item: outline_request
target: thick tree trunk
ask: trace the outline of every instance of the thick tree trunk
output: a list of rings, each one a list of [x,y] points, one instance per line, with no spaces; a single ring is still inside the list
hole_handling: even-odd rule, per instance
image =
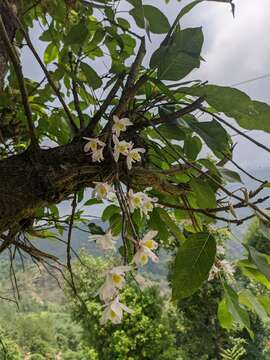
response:
[[[109,153],[105,153],[105,160],[100,164],[91,162],[91,156],[84,153],[83,148],[84,143],[80,142],[75,142],[70,144],[46,150],[42,150],[35,152],[30,148],[24,153],[0,161],[0,234],[7,230],[16,228],[21,229],[26,228],[30,221],[35,219],[35,215],[38,208],[53,204],[57,204],[82,187],[93,186],[93,181],[112,181],[115,174],[115,167],[113,159]],[[178,197],[190,189],[186,186],[174,184],[169,181],[166,175],[152,169],[148,169],[141,167],[134,167],[131,171],[127,173],[125,161],[119,164],[120,173],[119,176],[122,182],[128,184],[136,191],[142,190],[145,186],[152,187],[161,193]]]
[[[70,194],[77,190],[82,186],[90,186],[93,181],[102,181],[108,180],[113,172],[110,161],[105,165],[101,166],[91,163],[91,157],[85,154],[81,142],[47,150],[41,150],[37,153],[33,153],[29,150],[19,155],[0,161],[0,233],[16,226],[22,228],[25,221],[35,217],[35,213],[38,208],[51,204],[60,202]]]

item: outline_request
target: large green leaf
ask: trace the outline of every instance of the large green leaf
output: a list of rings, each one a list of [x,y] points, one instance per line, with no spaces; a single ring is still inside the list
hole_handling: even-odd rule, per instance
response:
[[[256,101],[252,101],[250,97],[240,90],[233,88],[214,85],[207,85],[203,86],[187,88],[187,87],[179,89],[181,92],[199,97],[203,96],[209,104],[219,112],[223,113],[229,117],[234,118],[242,128],[253,130],[254,129],[270,132],[270,106],[264,103]]]
[[[159,34],[166,33],[170,30],[170,25],[168,20],[166,16],[157,8],[153,6],[149,5],[143,5],[141,9],[141,6],[135,7],[130,11],[130,13],[134,19],[138,27],[145,28],[145,22],[144,18],[145,18],[151,32],[154,33]]]
[[[269,319],[266,311],[262,305],[259,301],[249,290],[245,289],[244,289],[240,291],[239,296],[239,302],[244,305],[252,311],[253,311],[264,321],[268,321]]]
[[[89,86],[93,88],[94,89],[101,87],[102,83],[102,81],[100,77],[92,67],[85,63],[81,63],[80,67],[87,80]]]
[[[196,200],[198,207],[203,208],[216,208],[217,205],[216,200],[215,192],[214,191],[211,187],[208,182],[202,179],[197,179],[193,178],[190,182],[191,187],[196,196]]]
[[[171,217],[166,211],[165,209],[161,208],[157,208],[157,211],[160,217],[164,222],[169,229],[172,234],[177,238],[180,243],[184,243],[185,239],[185,238],[181,231],[177,225]]]
[[[270,290],[270,281],[257,269],[255,265],[251,263],[247,260],[243,260],[238,262],[238,266],[241,270],[243,274],[244,275],[253,281],[258,282],[262,284],[268,289]]]
[[[250,327],[250,323],[249,316],[246,310],[239,305],[239,300],[238,295],[229,285],[225,284],[224,285],[224,290],[225,298],[227,303],[228,309],[234,320],[237,323],[248,330],[251,336],[253,335],[251,330]]]
[[[176,256],[173,268],[172,283],[173,299],[182,299],[190,296],[198,290],[201,285],[208,277],[209,272],[215,260],[216,248],[216,242],[214,237],[207,233],[195,233],[188,238],[182,246],[180,246]]]
[[[230,151],[230,140],[229,136],[224,128],[215,120],[204,122],[200,122],[193,118],[188,117],[187,124],[203,139],[210,149],[222,158],[225,156],[221,153],[225,153],[228,154]]]
[[[104,210],[102,214],[102,217],[101,217],[103,221],[107,221],[115,214],[120,214],[120,208],[117,206],[113,204],[108,206],[104,209]]]
[[[46,65],[50,63],[55,60],[58,56],[59,53],[58,50],[57,46],[53,43],[50,43],[47,47],[44,53],[44,61]]]
[[[270,265],[268,259],[269,257],[265,254],[259,252],[254,248],[251,246],[247,246],[249,253],[250,258],[251,260],[256,266],[261,273],[270,281]]]
[[[83,23],[79,23],[72,27],[66,37],[65,42],[66,45],[77,45],[81,46],[86,40],[89,34],[89,30],[87,26]]]
[[[168,45],[163,45],[151,56],[150,65],[153,68],[157,67],[158,71],[158,78],[165,80],[180,80],[191,72],[195,68],[199,68],[201,58],[200,56],[203,43],[203,34],[201,28],[188,28],[174,33]]]
[[[220,174],[225,181],[225,182],[236,183],[242,183],[242,181],[240,175],[236,172],[227,168],[217,166],[217,168]]]
[[[225,298],[224,298],[219,302],[218,309],[218,314],[217,312],[219,322],[221,326],[222,327],[228,330],[229,330],[232,328],[233,324],[233,318],[230,312],[229,311],[227,302]]]

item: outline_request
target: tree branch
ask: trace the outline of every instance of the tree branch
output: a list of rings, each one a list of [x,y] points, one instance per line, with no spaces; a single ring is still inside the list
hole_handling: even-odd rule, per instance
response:
[[[25,84],[21,66],[20,61],[17,55],[16,51],[10,41],[1,15],[0,16],[0,35],[5,46],[11,62],[13,66],[18,82],[25,113],[27,120],[29,131],[31,141],[31,145],[38,148],[38,141],[35,135],[34,122],[33,123],[32,111],[30,105],[28,101],[28,97],[27,90]]]
[[[262,144],[256,140],[245,133],[238,129],[234,126],[230,124],[230,123],[223,119],[219,116],[209,111],[202,107],[200,107],[200,110],[212,116],[218,121],[222,123],[230,128],[240,135],[247,139],[254,144],[268,152],[270,152],[270,148],[269,148],[263,144]]]

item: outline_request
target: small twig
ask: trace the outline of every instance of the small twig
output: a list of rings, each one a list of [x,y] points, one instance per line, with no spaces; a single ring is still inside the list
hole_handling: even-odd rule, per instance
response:
[[[262,144],[253,138],[248,135],[244,132],[238,129],[234,126],[230,124],[230,123],[223,119],[219,116],[209,111],[202,107],[200,107],[200,110],[212,116],[217,120],[230,128],[240,135],[247,139],[254,144],[268,152],[270,152],[270,148],[269,148],[263,144]]]
[[[71,244],[72,228],[73,228],[75,212],[76,212],[77,202],[76,200],[77,196],[76,192],[75,191],[72,203],[72,210],[70,218],[68,234],[67,245],[67,268],[69,272],[73,290],[76,295],[77,293],[73,275],[71,260]]]
[[[82,133],[81,136],[91,136],[94,131],[96,126],[107,109],[116,95],[121,85],[125,75],[123,72],[118,78],[114,85],[110,91],[100,108],[93,117],[90,123]]]
[[[76,82],[76,77],[79,61],[79,59],[75,65],[75,67],[73,67],[72,60],[72,52],[69,52],[69,61],[70,67],[72,74],[71,80],[72,84],[72,91],[74,100],[74,104],[76,111],[77,112],[80,124],[80,129],[82,130],[84,127],[84,119],[83,114],[80,107],[80,102],[77,90],[78,85]]]
[[[50,75],[50,74],[37,52],[28,34],[25,30],[21,22],[15,13],[13,16],[15,19],[18,25],[19,30],[20,30],[23,35],[28,46],[32,52],[37,61],[41,67],[52,89],[53,89],[65,112],[69,121],[69,124],[71,128],[75,134],[79,131],[75,123],[72,115],[70,111],[63,98],[59,89],[55,84],[53,80]]]
[[[223,155],[223,156],[229,160],[227,161],[230,161],[234,166],[245,174],[250,178],[262,184],[265,184],[265,181],[263,181],[257,178],[247,171],[238,165],[233,159],[228,157],[224,152]]]
[[[143,60],[146,53],[145,44],[145,39],[144,37],[141,39],[141,43],[138,52],[134,61],[132,65],[125,85],[119,103],[114,112],[117,116],[120,116],[126,109],[130,100],[134,97],[135,93],[132,90],[134,86],[135,81],[141,66]],[[142,83],[147,82],[147,78],[148,77],[144,78]],[[141,83],[140,86],[142,85]]]

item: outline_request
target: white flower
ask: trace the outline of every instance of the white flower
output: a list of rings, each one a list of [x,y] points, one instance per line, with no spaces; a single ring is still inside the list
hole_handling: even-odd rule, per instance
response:
[[[158,262],[159,259],[158,259],[157,255],[152,252],[149,248],[141,245],[135,254],[132,261],[134,263],[138,266],[140,265],[144,265],[148,263],[149,258],[154,262]]]
[[[157,198],[153,198],[149,197],[146,193],[140,192],[134,193],[132,189],[130,189],[128,193],[129,203],[130,209],[132,213],[136,208],[140,209],[141,215],[145,214],[147,218],[148,217],[148,213],[152,211],[154,206],[153,203],[157,201]]]
[[[129,152],[132,148],[133,147],[133,143],[131,142],[126,142],[125,140],[119,141],[117,137],[114,134],[113,137],[114,147],[114,151],[113,155],[116,162],[120,159],[119,158],[120,154],[127,156]]]
[[[230,276],[234,276],[235,270],[234,266],[233,265],[233,264],[228,261],[224,259],[225,260],[221,260],[220,263],[221,270],[227,275]]]
[[[217,251],[216,249],[217,255],[225,255],[225,247],[222,245],[217,245]]]
[[[119,266],[113,268],[105,273],[106,274],[106,278],[104,283],[98,291],[98,294],[101,300],[105,302],[109,301],[110,299],[116,295],[117,291],[117,289],[122,289],[125,284],[125,272],[131,270],[131,267],[127,266]]]
[[[148,213],[152,211],[154,207],[153,203],[156,202],[157,202],[158,199],[156,198],[152,198],[145,194],[144,193],[144,197],[142,205],[141,211],[147,218],[149,217]]]
[[[208,279],[210,281],[217,277],[220,272],[222,272],[226,275],[230,277],[233,277],[235,272],[235,268],[234,268],[233,264],[228,261],[224,259],[225,260],[216,260],[215,263],[210,271]]]
[[[132,163],[133,163],[137,162],[141,160],[141,156],[140,153],[144,153],[145,151],[145,149],[143,148],[135,148],[130,150],[127,155],[127,166],[129,170],[132,168]]]
[[[159,233],[157,231],[151,230],[144,236],[142,240],[139,241],[139,248],[135,254],[133,260],[131,261],[137,265],[145,265],[148,261],[149,257],[153,262],[158,262],[158,258],[157,255],[151,250],[156,250],[158,246],[158,243],[152,239]]]
[[[127,127],[128,126],[133,125],[131,121],[127,118],[125,118],[119,119],[118,116],[114,115],[113,118],[114,123],[112,127],[112,132],[115,133],[118,138],[120,136],[120,131],[126,131]]]
[[[109,194],[110,196],[111,189],[111,185],[105,182],[92,182],[95,184],[95,188],[92,193],[92,197],[95,197],[100,200],[108,198]]]
[[[92,152],[92,161],[95,162],[100,162],[104,160],[103,152],[103,148],[99,148],[101,149],[98,149]]]
[[[106,145],[105,143],[101,141],[97,138],[92,138],[84,137],[85,140],[89,140],[88,141],[84,146],[84,151],[87,152],[91,151],[94,152],[98,149],[98,147],[104,148]]]
[[[117,237],[113,236],[110,228],[105,234],[101,235],[91,235],[90,237],[90,241],[96,241],[96,245],[101,249],[104,250],[108,250],[115,249],[115,245],[116,243]]]
[[[120,324],[122,320],[123,314],[123,310],[128,313],[132,314],[132,310],[130,309],[119,301],[119,297],[117,296],[113,301],[106,305],[106,308],[105,308],[100,321],[100,324],[103,325],[108,321],[110,321],[114,324]]]
[[[143,238],[139,243],[140,246],[143,246],[151,250],[154,250],[158,248],[158,243],[152,239],[156,236],[157,236],[158,232],[159,231],[150,230]]]
[[[113,283],[106,277],[106,279],[104,283],[99,289],[96,295],[99,295],[100,299],[105,302],[107,302],[113,298],[117,293],[117,290]]]
[[[141,192],[134,193],[132,189],[130,189],[128,193],[129,204],[131,212],[132,212],[137,208],[141,208],[143,201],[145,193]]]

